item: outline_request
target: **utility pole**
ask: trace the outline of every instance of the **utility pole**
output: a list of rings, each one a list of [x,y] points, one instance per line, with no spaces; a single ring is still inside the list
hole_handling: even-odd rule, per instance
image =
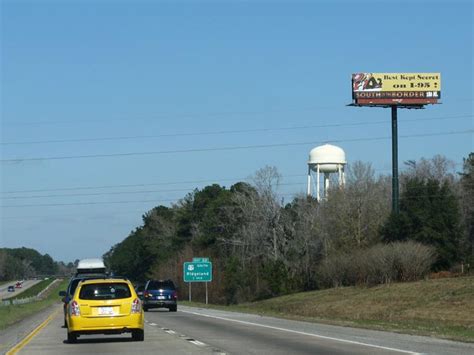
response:
[[[392,212],[399,215],[399,192],[398,169],[398,137],[397,114],[397,105],[391,105],[391,110],[392,132]]]

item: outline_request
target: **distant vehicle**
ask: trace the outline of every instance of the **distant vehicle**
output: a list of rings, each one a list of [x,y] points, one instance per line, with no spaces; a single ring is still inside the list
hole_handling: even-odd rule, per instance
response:
[[[85,274],[105,274],[106,272],[106,268],[104,263],[102,259],[82,259],[84,260],[80,260],[77,266],[76,271],[76,276],[82,275]]]
[[[9,286],[8,287],[8,292],[15,292],[15,286],[11,285]]]
[[[132,334],[133,341],[144,341],[144,316],[141,303],[130,281],[123,279],[110,278],[106,279],[85,280],[80,282],[68,307],[67,320],[67,339],[69,343],[75,343],[78,336],[90,334],[119,334],[127,332]]]
[[[18,281],[15,285],[16,288],[22,288],[22,282],[20,281]]]
[[[152,308],[168,308],[170,312],[177,312],[177,291],[174,284],[171,280],[149,280],[145,286],[143,300],[143,308],[145,312]]]

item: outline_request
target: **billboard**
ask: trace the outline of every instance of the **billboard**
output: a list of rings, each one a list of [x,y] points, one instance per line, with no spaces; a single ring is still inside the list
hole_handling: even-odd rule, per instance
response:
[[[375,106],[380,105],[384,106],[391,105],[415,105],[436,104],[441,97],[441,77],[440,73],[356,73],[352,75],[352,96],[355,104],[360,105]]]

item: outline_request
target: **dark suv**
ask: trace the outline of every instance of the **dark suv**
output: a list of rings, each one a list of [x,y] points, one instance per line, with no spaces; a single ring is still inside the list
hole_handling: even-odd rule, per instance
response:
[[[168,308],[172,312],[177,312],[177,292],[174,283],[170,280],[149,280],[145,286],[143,298],[143,308],[145,312],[152,308]]]
[[[67,307],[69,302],[73,297],[76,289],[79,283],[84,280],[96,279],[107,278],[107,274],[80,274],[75,277],[71,278],[66,291],[60,291],[58,295],[62,297],[64,316],[64,326],[67,327],[66,319]]]

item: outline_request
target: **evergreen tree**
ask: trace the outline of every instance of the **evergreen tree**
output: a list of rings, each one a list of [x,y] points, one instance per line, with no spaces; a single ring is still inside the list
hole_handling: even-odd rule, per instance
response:
[[[445,182],[441,183],[437,180],[433,179],[424,180],[416,177],[407,180],[405,188],[400,201],[400,211],[399,215],[392,213],[382,230],[382,237],[385,242],[390,242],[412,240],[427,245],[435,246],[438,257],[434,265],[435,270],[447,269],[460,259],[460,243],[461,235],[459,206],[456,198],[449,183]]]
[[[464,260],[471,264],[471,267],[474,267],[474,193],[474,154],[472,151],[468,157],[464,159],[463,170],[461,174],[461,196],[462,210],[464,233],[463,242]]]

